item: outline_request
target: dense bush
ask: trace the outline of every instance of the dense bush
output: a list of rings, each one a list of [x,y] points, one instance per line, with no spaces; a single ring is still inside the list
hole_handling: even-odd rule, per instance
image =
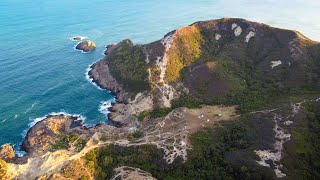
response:
[[[85,146],[87,142],[87,140],[80,138],[77,134],[71,133],[73,134],[63,135],[59,135],[57,138],[56,142],[52,145],[53,149],[57,150],[62,149],[69,149],[71,146],[72,145],[74,146],[76,151],[81,151]]]
[[[201,46],[202,37],[199,28],[195,26],[189,26],[179,30],[175,37],[174,42],[174,46],[171,47],[167,55],[170,60],[168,62],[165,79],[169,82],[173,82],[179,79],[180,79],[180,73],[182,69],[186,66],[190,66],[189,65],[200,57],[201,53],[200,44]]]
[[[151,114],[147,111],[144,111],[136,115],[133,116],[137,117],[137,118],[140,122],[144,120],[146,119],[144,118],[148,118],[150,115]]]
[[[91,165],[94,169],[96,179],[102,179],[111,178],[113,169],[120,166],[126,166],[137,167],[149,172],[155,177],[159,179],[270,179],[272,176],[260,170],[258,164],[257,166],[243,165],[238,167],[227,160],[225,156],[226,152],[245,151],[251,146],[249,135],[251,131],[248,127],[245,118],[244,120],[227,122],[215,128],[205,129],[192,135],[190,139],[194,149],[188,150],[188,160],[182,164],[182,158],[177,158],[172,164],[168,165],[163,158],[163,151],[154,146],[150,145],[123,147],[112,145],[91,152],[86,155],[87,164]]]
[[[70,143],[73,142],[79,138],[77,134],[71,134],[67,135],[59,135],[56,142],[55,143],[54,145],[53,143],[53,148],[56,149],[68,149],[70,147]]]
[[[287,147],[287,152],[284,158],[283,163],[289,179],[320,179],[320,152],[319,154],[320,146],[320,106],[312,103],[309,103],[304,107],[305,111],[304,117],[298,122],[294,125],[292,140],[288,143]]]
[[[153,118],[156,118],[165,116],[172,111],[172,108],[155,108],[154,110],[150,112],[150,116]]]
[[[201,103],[202,102],[197,99],[191,96],[189,96],[184,94],[182,95],[181,95],[179,99],[175,100],[172,101],[172,106],[173,110],[175,108],[181,107],[194,108],[200,108]]]
[[[143,47],[139,45],[134,45],[129,39],[120,43],[118,48],[115,49],[109,56],[110,61],[109,61],[110,70],[111,74],[115,77],[120,84],[123,84],[125,89],[130,93],[134,94],[150,89],[148,81],[148,74],[147,69],[148,67],[145,61],[146,57],[144,53]]]

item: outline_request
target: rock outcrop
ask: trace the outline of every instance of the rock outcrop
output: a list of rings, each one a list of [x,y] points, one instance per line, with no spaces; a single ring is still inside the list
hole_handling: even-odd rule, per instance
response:
[[[109,68],[107,64],[107,61],[99,61],[91,66],[91,69],[88,74],[93,80],[93,82],[103,89],[109,90],[113,92],[116,96],[116,100],[119,102],[122,102],[127,103],[129,99],[129,95],[117,81],[111,74]]]
[[[16,156],[14,150],[12,146],[8,144],[5,144],[1,146],[0,155],[0,159],[7,161],[9,161],[15,158]]]
[[[54,151],[60,149],[77,149],[77,143],[85,142],[97,133],[109,138],[115,138],[119,137],[119,134],[123,134],[127,133],[126,129],[117,128],[113,126],[105,124],[97,124],[89,128],[83,125],[81,117],[74,115],[59,114],[61,115],[49,115],[44,119],[40,121],[30,128],[23,142],[21,149],[26,152],[28,157],[30,157],[43,154],[49,151]],[[86,144],[82,144],[83,147]]]
[[[145,111],[150,111],[153,109],[153,105],[152,96],[145,94],[139,93],[133,101],[129,101],[129,102],[125,104],[123,103],[117,103],[112,106],[110,110],[111,110],[109,117],[112,121],[121,126],[138,126],[139,123],[138,123],[136,119],[137,118],[132,115],[137,115]]]
[[[78,36],[76,37],[71,38],[76,41],[78,41],[82,40],[82,38]]]
[[[96,44],[93,42],[89,40],[85,40],[85,41],[79,43],[75,48],[79,50],[81,50],[85,52],[90,52],[96,49]]]
[[[57,116],[49,116],[45,119],[39,122],[31,128],[30,128],[28,132],[21,148],[22,150],[26,151],[29,155],[40,154],[45,152],[51,149],[53,144],[57,141],[59,135],[62,135],[70,133],[73,129],[74,128],[80,127],[81,123],[82,122],[77,122],[78,118],[79,117],[75,117],[63,115],[59,115]]]
[[[107,44],[106,49],[104,53],[106,55],[110,54],[110,52],[112,52],[115,48],[119,47],[115,44],[110,44],[112,45],[108,45]]]

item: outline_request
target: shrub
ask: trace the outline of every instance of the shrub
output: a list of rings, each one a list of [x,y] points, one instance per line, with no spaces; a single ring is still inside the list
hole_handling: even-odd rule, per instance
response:
[[[120,43],[118,48],[117,48],[109,55],[109,59],[108,64],[109,62],[110,70],[111,74],[115,77],[118,82],[123,85],[126,90],[131,93],[134,94],[150,89],[150,86],[148,82],[148,74],[147,70],[148,66],[145,61],[146,57],[142,46],[138,45],[134,45],[129,39]]]
[[[140,138],[142,136],[142,132],[140,130],[136,130],[132,133],[132,137],[135,138]]]
[[[80,137],[76,134],[70,134],[68,135],[60,135],[57,137],[57,141],[52,145],[53,149],[66,149],[70,148],[70,143],[71,143],[78,139]]]
[[[172,108],[155,108],[154,110],[150,112],[150,116],[153,118],[156,118],[165,116],[172,111]]]
[[[141,122],[146,118],[150,116],[149,112],[145,111],[141,112],[140,114],[136,115],[133,116],[137,117],[137,119]]]

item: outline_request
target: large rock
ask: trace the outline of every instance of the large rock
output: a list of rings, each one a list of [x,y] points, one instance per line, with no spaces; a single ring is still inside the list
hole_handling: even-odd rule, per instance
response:
[[[116,94],[116,98],[118,102],[122,102],[127,103],[129,99],[129,95],[124,89],[118,82],[111,74],[109,68],[107,64],[107,61],[99,61],[91,66],[91,69],[88,74],[92,79],[93,82],[97,84],[101,88],[109,90]]]
[[[112,45],[108,45],[107,44],[106,49],[104,53],[105,55],[109,55],[110,53],[111,52],[119,46],[116,44],[110,44]]]
[[[0,152],[0,159],[7,160],[8,160],[12,159],[16,157],[14,151],[13,147],[12,146],[8,144],[3,144],[5,145],[2,145]]]
[[[73,40],[78,41],[82,40],[82,38],[78,36],[77,37],[73,37]]]
[[[29,130],[21,148],[22,150],[26,151],[29,155],[41,153],[51,149],[53,144],[55,143],[58,138],[59,135],[70,134],[76,132],[72,130],[74,130],[78,127],[83,127],[80,125],[82,124],[77,121],[79,117],[73,116],[61,115],[51,116],[51,115],[39,122]],[[78,130],[79,134],[82,132],[85,132],[80,129]]]
[[[29,129],[27,134],[23,142],[21,149],[27,153],[27,157],[31,157],[37,155],[46,153],[47,151],[56,150],[55,144],[61,140],[61,138],[71,134],[78,135],[79,139],[86,140],[90,139],[96,132],[106,133],[108,138],[118,137],[120,133],[126,130],[116,128],[112,126],[105,124],[97,124],[90,128],[83,125],[82,120],[79,116],[73,115],[59,114],[61,115],[49,115],[44,119],[35,124],[32,128]]]
[[[76,49],[81,50],[85,52],[90,52],[96,49],[96,44],[93,42],[89,40],[86,40],[80,43],[76,46]]]

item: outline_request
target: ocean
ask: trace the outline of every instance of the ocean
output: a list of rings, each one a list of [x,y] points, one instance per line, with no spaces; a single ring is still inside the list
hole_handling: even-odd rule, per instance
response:
[[[77,114],[82,116],[86,124],[91,125],[98,122],[108,123],[107,116],[107,109],[114,98],[109,92],[100,89],[89,81],[86,75],[89,66],[103,57],[103,53],[106,45],[119,42],[124,39],[131,39],[136,43],[147,43],[161,38],[168,32],[177,28],[188,25],[196,21],[213,19],[225,17],[238,17],[261,22],[274,26],[298,30],[314,40],[320,40],[320,24],[316,22],[320,14],[320,2],[312,0],[259,0],[240,0],[236,1],[224,0],[89,0],[0,0],[0,7],[0,144],[11,143],[18,149],[28,129],[37,121],[48,114],[57,113]],[[85,36],[97,44],[97,49],[90,53],[83,53],[75,50],[74,46],[78,43],[70,40],[74,36]]]

